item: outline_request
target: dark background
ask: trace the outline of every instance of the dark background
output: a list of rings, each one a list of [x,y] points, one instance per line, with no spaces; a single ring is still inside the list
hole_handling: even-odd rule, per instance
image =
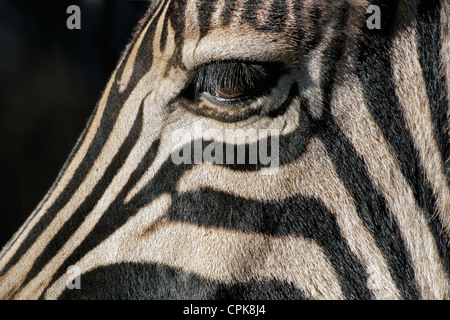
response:
[[[121,55],[131,37],[134,28],[147,9],[150,1],[114,0],[0,0],[0,248],[10,239],[44,196],[59,172],[82,131]],[[67,7],[74,4],[81,8],[81,30],[70,30],[65,26],[70,14],[66,13]]]

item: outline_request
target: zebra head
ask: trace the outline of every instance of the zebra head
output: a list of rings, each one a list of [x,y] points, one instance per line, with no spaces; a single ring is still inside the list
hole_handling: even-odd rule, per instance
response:
[[[87,126],[51,190],[0,254],[0,297],[18,299],[41,298],[272,299],[436,299],[449,298],[449,268],[450,196],[448,174],[448,112],[450,67],[449,4],[444,0],[423,1],[293,0],[154,0],[111,78]],[[367,19],[378,19],[379,27]]]

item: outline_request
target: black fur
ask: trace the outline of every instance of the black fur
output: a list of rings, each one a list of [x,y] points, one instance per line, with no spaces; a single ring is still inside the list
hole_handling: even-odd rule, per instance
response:
[[[271,299],[294,300],[305,300],[305,295],[291,284],[274,281],[253,281],[231,285],[221,283],[203,278],[180,270],[157,264],[122,263],[96,269],[83,275],[82,282],[82,290],[67,290],[58,298],[61,300],[74,299],[131,300],[188,300],[266,300]],[[109,283],[115,283],[111,286],[105,285]]]

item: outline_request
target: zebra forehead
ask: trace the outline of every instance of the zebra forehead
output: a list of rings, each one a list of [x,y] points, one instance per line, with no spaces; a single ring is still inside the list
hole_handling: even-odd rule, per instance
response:
[[[223,59],[246,59],[277,60],[288,61],[299,48],[307,47],[309,42],[314,42],[321,24],[331,23],[331,17],[326,17],[326,7],[337,5],[327,1],[262,0],[254,1],[230,0],[172,0],[170,1],[155,1],[149,11],[147,20],[155,17],[162,22],[161,43],[163,48],[168,39],[174,40],[176,49],[175,55],[177,60],[183,56],[183,63],[189,68],[212,60]],[[171,29],[171,36],[167,36]]]
[[[172,0],[168,12],[172,27],[176,29],[183,29],[185,39],[191,37],[205,37],[211,30],[222,29],[247,36],[250,30],[257,31],[272,39],[280,40],[280,33],[293,37],[298,37],[299,26],[305,31],[310,28],[313,24],[323,22],[325,18],[324,12],[326,7],[336,7],[348,2],[343,0],[337,1],[321,1],[305,0],[301,1],[291,0],[257,0],[253,1],[243,0]]]

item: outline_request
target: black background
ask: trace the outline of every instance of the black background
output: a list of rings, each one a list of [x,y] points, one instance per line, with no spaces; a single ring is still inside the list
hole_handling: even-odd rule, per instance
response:
[[[147,9],[150,1],[110,0],[38,0],[0,0],[0,248],[8,241],[44,196],[59,172],[85,126],[133,32],[134,28]],[[73,4],[81,8],[81,30],[69,30],[65,24],[70,15],[66,13],[67,7]]]

